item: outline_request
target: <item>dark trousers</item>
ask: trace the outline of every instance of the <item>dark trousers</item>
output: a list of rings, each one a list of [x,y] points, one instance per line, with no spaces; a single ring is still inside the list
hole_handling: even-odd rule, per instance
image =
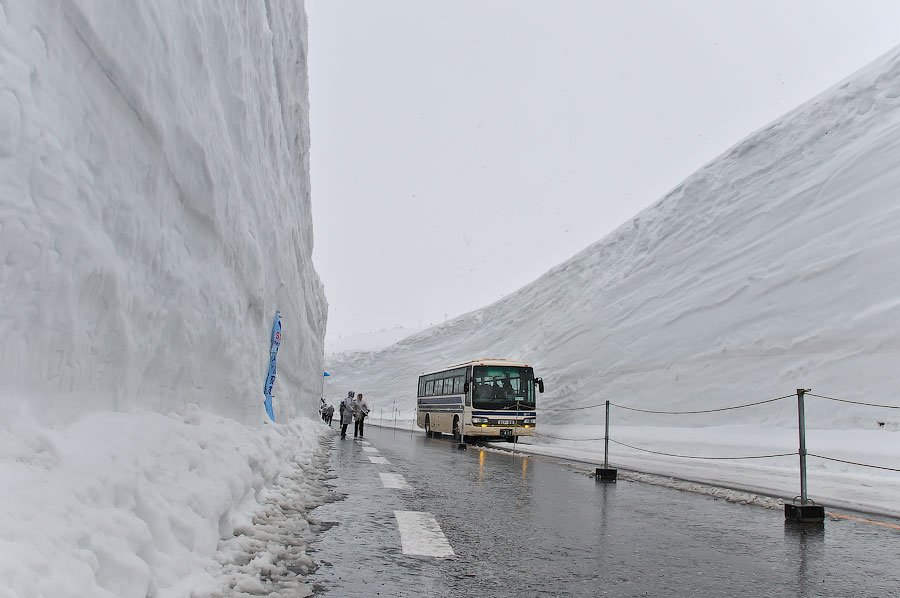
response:
[[[346,436],[347,428],[349,424],[341,424],[341,437],[343,438]]]
[[[364,419],[365,418],[361,418],[355,421],[354,437],[363,437]]]

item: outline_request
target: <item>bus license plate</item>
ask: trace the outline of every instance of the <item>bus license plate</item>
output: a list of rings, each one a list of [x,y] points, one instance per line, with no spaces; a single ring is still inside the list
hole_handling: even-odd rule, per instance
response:
[[[500,431],[500,435],[503,436],[508,436],[512,435],[512,430],[510,429],[501,429]]]
[[[515,424],[515,420],[498,420],[498,424],[501,425],[513,425]]]

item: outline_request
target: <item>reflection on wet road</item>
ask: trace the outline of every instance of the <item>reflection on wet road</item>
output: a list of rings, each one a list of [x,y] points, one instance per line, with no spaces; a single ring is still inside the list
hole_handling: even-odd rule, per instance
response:
[[[599,484],[576,469],[554,462],[471,447],[465,451],[456,450],[452,441],[371,426],[367,439],[378,452],[365,450],[361,441],[335,439],[331,463],[337,491],[347,494],[346,499],[318,508],[313,515],[321,520],[338,522],[311,547],[322,566],[312,577],[321,592],[336,596],[900,596],[900,532],[845,519],[827,521],[823,528],[785,525],[781,511],[742,505],[662,487],[620,480],[617,484]],[[456,555],[446,558],[404,555],[396,512],[430,513]],[[371,463],[369,456],[383,456],[385,463]]]

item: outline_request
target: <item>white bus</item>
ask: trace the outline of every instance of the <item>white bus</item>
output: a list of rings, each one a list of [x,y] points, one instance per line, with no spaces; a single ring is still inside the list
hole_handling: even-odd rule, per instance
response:
[[[419,377],[417,397],[417,425],[425,430],[427,437],[438,436],[443,433],[451,434],[459,441],[482,439],[502,439],[514,442],[521,436],[533,435],[536,424],[535,386],[540,393],[544,392],[543,379],[534,377],[533,369],[527,364],[500,358],[484,358],[457,364],[445,369],[424,374]]]

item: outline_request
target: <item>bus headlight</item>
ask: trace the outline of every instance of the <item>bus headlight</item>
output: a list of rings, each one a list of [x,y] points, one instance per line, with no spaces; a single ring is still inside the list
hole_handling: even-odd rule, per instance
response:
[[[525,418],[522,422],[526,425],[535,425],[536,423],[536,418]]]
[[[484,417],[480,417],[474,416],[471,419],[471,423],[474,425],[486,424],[490,422],[489,421],[488,418]]]

